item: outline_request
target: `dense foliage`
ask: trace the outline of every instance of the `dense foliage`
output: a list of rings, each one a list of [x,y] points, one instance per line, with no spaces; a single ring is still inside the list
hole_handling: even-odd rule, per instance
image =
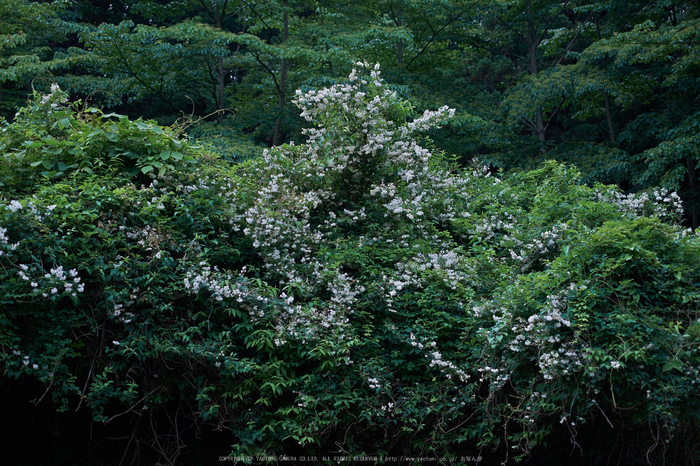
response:
[[[358,63],[346,82],[297,94],[294,101],[309,122],[305,143],[278,146],[236,167],[156,124],[70,104],[56,85],[50,94],[39,94],[0,132],[0,353],[6,378],[42,383],[46,390],[36,403],[54,403],[58,410],[87,410],[98,424],[127,421],[123,456],[151,448],[157,461],[172,464],[188,461],[185,430],[194,427],[201,437],[225,429],[230,447],[212,455],[307,455],[434,456],[445,459],[482,455],[489,463],[547,454],[548,441],[571,440],[571,461],[599,462],[624,455],[631,462],[690,464],[697,461],[700,369],[700,237],[678,225],[683,211],[677,194],[661,188],[626,195],[615,186],[583,184],[577,169],[553,162],[512,176],[496,176],[476,162],[462,170],[431,145],[424,132],[448,122],[455,112],[445,107],[419,114],[381,79],[379,67]]]
[[[507,172],[536,168],[543,161],[553,159],[577,166],[585,183],[611,183],[630,193],[658,187],[676,191],[684,201],[686,225],[700,227],[700,185],[697,149],[700,9],[697,2],[680,0],[649,1],[643,0],[523,0],[357,1],[348,3],[319,0],[267,0],[262,2],[217,0],[185,0],[57,1],[0,0],[0,115],[10,120],[34,88],[47,94],[54,81],[76,98],[91,99],[94,105],[135,118],[151,118],[168,125],[188,114],[193,116],[189,136],[212,143],[218,153],[235,162],[261,154],[261,147],[302,140],[303,122],[292,105],[292,90],[330,86],[347,76],[354,61],[381,62],[389,85],[420,111],[446,105],[456,109],[455,119],[431,133],[435,146],[457,156],[464,166],[473,158]]]

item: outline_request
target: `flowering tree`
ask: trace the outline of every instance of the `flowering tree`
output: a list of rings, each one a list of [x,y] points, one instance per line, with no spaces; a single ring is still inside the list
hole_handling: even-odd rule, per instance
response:
[[[587,456],[595,453],[589,441],[601,424],[636,429],[639,450],[655,458],[668,453],[648,449],[663,438],[697,438],[692,427],[700,411],[694,389],[700,382],[698,304],[700,243],[697,236],[675,226],[681,205],[676,195],[662,190],[626,197],[610,186],[582,186],[574,170],[550,162],[538,170],[500,179],[481,168],[458,171],[419,134],[451,116],[447,107],[411,119],[412,109],[384,85],[378,68],[358,63],[347,83],[297,94],[295,102],[310,123],[307,142],[275,148],[233,169],[180,140],[175,162],[168,164],[175,143],[171,132],[106,114],[95,119],[65,107],[60,98],[37,97],[32,107],[56,103],[62,115],[41,134],[30,118],[6,126],[4,134],[28,134],[39,143],[17,143],[26,138],[5,137],[0,239],[2,319],[2,358],[8,377],[31,377],[43,383],[60,406],[87,405],[98,421],[150,418],[153,431],[136,421],[132,437],[143,443],[157,437],[160,459],[174,464],[186,439],[176,423],[153,422],[165,417],[230,431],[235,454],[351,454],[456,457],[481,454],[504,460],[510,452],[533,455],[550,437],[572,439]],[[11,176],[14,167],[42,170],[44,156],[57,166],[71,157],[47,148],[64,146],[112,128],[112,136],[74,146],[88,147],[68,176],[51,172],[30,188]],[[33,146],[36,166],[17,155]],[[671,449],[682,456],[688,441]]]

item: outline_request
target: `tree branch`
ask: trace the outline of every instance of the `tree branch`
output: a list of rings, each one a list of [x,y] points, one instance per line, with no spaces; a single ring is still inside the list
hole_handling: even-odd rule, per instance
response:
[[[546,131],[551,122],[554,118],[554,117],[562,107],[566,100],[566,96],[564,94],[560,103],[557,108],[553,111],[549,117],[546,125],[544,126],[543,131],[547,132]]]
[[[405,68],[408,69],[413,62],[421,55],[423,54],[440,33],[450,25],[460,19],[464,14],[464,11],[445,24],[438,30],[434,33],[417,54],[406,64]]]

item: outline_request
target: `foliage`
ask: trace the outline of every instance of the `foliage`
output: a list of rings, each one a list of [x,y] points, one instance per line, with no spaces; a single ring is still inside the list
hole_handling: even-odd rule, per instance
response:
[[[2,126],[2,136],[0,140],[2,179],[2,186],[9,193],[21,193],[30,192],[45,181],[55,182],[65,177],[115,172],[139,180],[140,176],[156,170],[160,176],[171,171],[188,170],[187,166],[196,162],[187,152],[187,148],[171,129],[161,127],[152,122],[142,120],[130,121],[127,117],[116,114],[103,114],[99,109],[91,108],[79,111],[79,102],[68,106],[68,97],[55,83],[51,88],[51,93],[44,95],[34,91],[32,103],[18,112],[13,123]]]
[[[9,116],[24,103],[27,93],[26,83],[43,78],[72,64],[72,60],[55,58],[50,44],[66,39],[67,29],[57,16],[66,6],[66,2],[61,1],[43,2],[33,2],[22,0],[1,0],[0,5],[0,65],[0,116]],[[38,82],[38,86],[44,83]]]
[[[505,144],[493,145],[487,159],[496,166],[507,169],[526,169],[552,158],[577,165],[588,182],[612,182],[628,190],[641,190],[656,186],[677,190],[685,202],[687,223],[695,228],[699,225],[697,156],[694,151],[697,89],[697,59],[698,9],[693,2],[648,3],[607,0],[580,2],[554,2],[526,0],[515,2],[485,2],[484,36],[501,46],[489,48],[493,56],[510,58],[514,64],[500,107],[501,119],[507,128],[503,137]]]
[[[698,383],[700,244],[698,236],[677,226],[683,208],[676,194],[660,188],[630,196],[609,185],[584,186],[576,169],[551,162],[536,170],[500,179],[478,164],[461,171],[439,152],[424,149],[415,138],[452,116],[447,106],[414,118],[412,107],[385,84],[377,67],[357,63],[347,82],[296,94],[302,118],[314,123],[304,143],[279,146],[233,168],[153,124],[61,107],[62,95],[38,96],[2,134],[4,158],[0,234],[0,351],[6,377],[38,380],[61,409],[86,406],[96,421],[110,423],[122,417],[152,420],[132,427],[137,444],[158,445],[161,462],[174,464],[183,452],[178,425],[230,429],[233,454],[242,455],[322,454],[455,457],[480,451],[494,461],[542,452],[549,438],[570,437],[588,458],[612,454],[619,445],[597,452],[579,430],[602,421],[638,439],[630,454],[656,462],[675,453],[677,459],[697,457]],[[154,166],[170,144],[179,144],[182,164]],[[58,105],[63,113],[45,124],[38,117],[47,105]],[[67,149],[54,154],[44,147],[86,148],[78,157]],[[31,186],[14,177],[19,168],[33,176]],[[30,152],[22,134],[42,143]],[[46,158],[50,167],[78,165],[61,173],[43,165]],[[16,155],[22,151],[34,159],[28,165]],[[152,421],[172,412],[165,426]],[[88,139],[98,129],[113,135]]]
[[[225,121],[222,125],[217,123],[199,122],[193,125],[187,132],[188,136],[199,145],[207,145],[210,150],[218,155],[224,160],[235,163],[239,163],[252,158],[260,156],[266,147],[256,144],[253,138],[243,133],[239,129]]]
[[[212,0],[169,2],[142,0],[85,2],[6,0],[0,1],[0,33],[5,38],[0,46],[0,112],[9,120],[33,89],[48,93],[48,85],[55,81],[74,96],[133,118],[151,118],[168,125],[188,114],[207,123],[199,132],[213,134],[207,124],[216,119],[218,128],[214,143],[225,151],[240,151],[244,144],[278,145],[284,141],[301,141],[303,124],[289,99],[291,88],[311,89],[335,84],[349,73],[353,61],[383,62],[386,81],[420,112],[447,103],[457,115],[444,128],[431,130],[429,147],[448,151],[465,166],[473,157],[507,172],[532,169],[550,158],[579,167],[586,183],[613,183],[630,192],[659,187],[676,190],[685,202],[685,222],[696,229],[700,224],[700,179],[698,174],[697,139],[698,10],[696,2],[594,0],[554,2],[549,0],[492,0],[475,2],[460,0],[337,3],[324,1],[280,0],[261,2],[235,2]]]

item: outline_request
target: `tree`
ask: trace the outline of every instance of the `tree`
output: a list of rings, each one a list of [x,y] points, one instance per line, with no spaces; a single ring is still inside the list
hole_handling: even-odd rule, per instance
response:
[[[645,77],[650,89],[647,105],[628,123],[619,136],[643,167],[634,181],[642,186],[659,185],[680,190],[687,202],[693,227],[700,225],[698,205],[699,196],[697,167],[700,162],[695,146],[698,114],[693,106],[687,104],[698,96],[698,89],[693,82],[698,69],[696,40],[699,26],[696,8],[682,8],[675,5],[656,14],[658,25],[650,20],[640,23],[633,29],[595,44],[584,54],[587,64],[609,53],[613,68],[632,67]]]
[[[62,2],[32,2],[21,0],[1,0],[0,5],[0,36],[4,37],[0,43],[0,114],[12,115],[25,99],[29,87],[28,83],[36,78],[46,75],[67,65],[67,60],[58,60],[53,57],[52,45],[65,39],[66,29],[58,19],[58,14],[64,6]],[[37,82],[38,87],[44,83]]]
[[[89,51],[87,59],[88,71],[64,80],[72,89],[86,93],[89,89],[102,91],[107,97],[106,102],[119,105],[129,101],[142,102],[146,99],[157,101],[161,112],[176,114],[193,105],[197,114],[217,113],[219,122],[223,119],[226,108],[226,88],[233,80],[238,58],[237,53],[243,43],[255,40],[253,36],[228,32],[220,27],[219,23],[227,18],[215,17],[215,25],[208,25],[191,20],[186,20],[167,27],[158,27],[125,21],[116,25],[103,23],[96,27],[84,27],[81,33],[81,40]],[[85,55],[82,50],[74,49],[75,55]]]
[[[570,1],[558,2],[532,0],[514,1],[496,1],[488,3],[485,15],[497,34],[504,34],[508,41],[525,39],[526,51],[514,50],[514,58],[520,71],[521,65],[528,72],[520,79],[520,83],[510,90],[509,100],[515,99],[517,103],[509,111],[511,116],[527,126],[536,136],[541,143],[545,143],[547,130],[562,106],[565,98],[553,92],[540,93],[538,87],[538,74],[544,69],[543,62],[542,45],[549,39],[551,35],[567,25],[567,18],[565,14],[575,3]],[[521,94],[539,97],[531,104],[522,109]],[[568,43],[567,50],[572,45]]]

